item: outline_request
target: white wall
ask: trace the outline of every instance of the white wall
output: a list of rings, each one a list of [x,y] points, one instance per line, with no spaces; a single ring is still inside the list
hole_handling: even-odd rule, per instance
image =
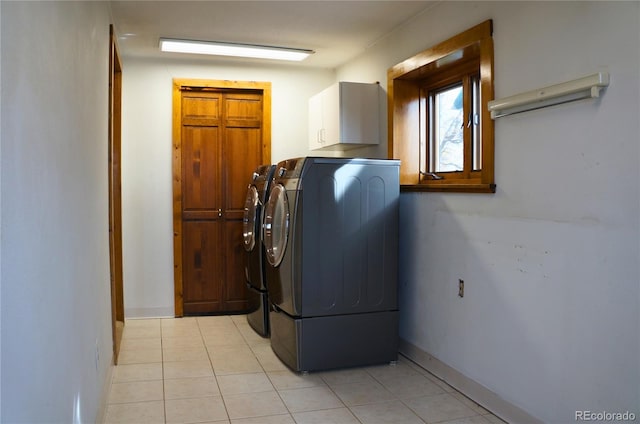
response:
[[[2,422],[2,387],[1,383],[2,379],[1,367],[2,361],[2,338],[1,334],[2,318],[2,291],[1,287],[2,279],[2,244],[0,241],[0,422]],[[2,124],[2,95],[1,72],[2,55],[1,40],[2,29],[1,18],[0,20],[0,188],[2,183],[1,173],[2,155],[2,130],[1,132]],[[2,224],[1,226],[2,218],[2,197],[0,194],[0,240],[2,240]],[[0,18],[2,15],[2,6],[0,1]]]
[[[499,98],[605,70],[611,73],[611,84],[599,100],[568,104],[496,120],[496,195],[424,194],[401,194],[401,337],[544,422],[574,422],[574,410],[640,413],[639,225],[640,221],[639,128],[640,72],[640,4],[636,2],[442,2],[416,18],[337,71],[338,79],[385,80],[387,68],[486,19],[493,18],[495,50],[495,95]],[[457,297],[458,279],[465,279],[465,298]]]
[[[2,2],[1,36],[2,40],[1,205],[1,327],[2,349],[1,356],[2,422],[55,422],[66,423],[94,422],[97,417],[112,357],[108,233],[107,137],[109,12],[107,4],[98,2]]]
[[[169,60],[163,61],[145,59],[123,58],[123,154],[122,163],[124,287],[125,316],[129,317],[174,316],[172,190],[172,78],[184,78],[272,82],[272,163],[288,158],[308,155],[307,116],[307,99],[334,82],[334,71],[291,66],[267,66],[243,61],[231,62],[203,61],[188,63]]]
[[[1,335],[2,317],[2,292],[1,288],[2,276],[2,244],[0,241],[0,423],[2,420],[2,384],[1,386],[2,376],[1,372],[2,366],[2,339]],[[2,124],[2,87],[1,80],[2,58],[1,37],[2,31],[1,18],[0,20],[0,188],[2,183],[1,173],[2,153],[2,130],[1,132]],[[2,197],[0,194],[0,240],[2,240],[2,228],[1,224],[2,220]],[[0,17],[2,14],[2,6],[0,1]]]

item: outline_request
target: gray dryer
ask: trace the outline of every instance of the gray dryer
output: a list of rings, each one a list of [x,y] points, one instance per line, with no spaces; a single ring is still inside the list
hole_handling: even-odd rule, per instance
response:
[[[263,236],[268,264],[266,276],[271,306],[270,317],[272,350],[290,367],[298,372],[382,363],[397,360],[398,335],[397,277],[398,269],[399,165],[397,160],[331,158],[307,157],[282,161],[277,165],[269,199],[265,209]]]

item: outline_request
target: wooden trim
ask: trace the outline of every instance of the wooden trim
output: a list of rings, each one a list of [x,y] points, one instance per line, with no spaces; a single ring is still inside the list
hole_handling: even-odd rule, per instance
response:
[[[271,113],[272,115],[271,104],[272,100],[271,83],[263,83],[262,87],[263,99],[262,135],[263,139],[263,151],[262,164],[271,164],[271,134],[272,130]]]
[[[494,99],[494,49],[493,40],[491,36],[483,38],[480,42],[481,55],[480,56],[480,71],[481,111],[482,115],[481,120],[481,128],[482,140],[491,140],[491,143],[483,143],[482,148],[482,183],[491,184],[495,182],[494,176],[495,164],[495,143],[494,122],[488,109],[487,105],[489,101]]]
[[[422,145],[420,138],[420,127],[411,123],[420,121],[421,111],[419,100],[420,94],[419,85],[412,81],[396,80],[389,83],[388,90],[393,97],[389,100],[388,108],[390,121],[388,126],[389,136],[389,158],[402,159],[400,170],[400,183],[418,183],[419,179],[421,150],[425,152],[426,146]],[[392,143],[393,136],[407,141],[403,143]]]
[[[182,92],[189,90],[198,91],[217,90],[252,90],[261,91],[263,100],[262,121],[262,163],[271,163],[271,113],[272,91],[270,82],[192,79],[173,79],[173,91],[172,96],[173,106],[172,123],[173,165],[173,198],[174,258],[174,300],[175,316],[180,317],[184,316],[183,293],[183,284],[182,243],[182,160],[181,155],[182,117],[181,106]]]
[[[121,180],[121,109],[122,87],[122,66],[113,25],[109,26],[109,61],[108,136],[108,170],[109,246],[112,333],[113,343],[113,363],[117,365],[120,345],[124,326],[123,261],[122,245]]]
[[[401,160],[400,182],[404,191],[476,192],[495,193],[494,174],[494,125],[486,106],[488,102],[493,99],[493,57],[492,20],[487,20],[404,61],[390,68],[387,73],[388,111],[388,157]],[[427,164],[426,155],[429,147],[427,138],[424,134],[425,122],[424,115],[425,104],[420,88],[442,84],[448,80],[449,73],[455,76],[479,69],[480,76],[482,156],[482,170],[472,172],[473,166],[470,151],[465,152],[465,179],[443,173],[445,180],[433,180],[423,181],[420,177],[420,173]],[[469,98],[465,95],[465,104],[469,104]]]
[[[389,78],[394,79],[404,76],[417,69],[439,60],[449,55],[453,52],[461,50],[468,46],[472,45],[485,38],[491,38],[493,31],[492,20],[487,20],[479,24],[418,54],[390,68],[388,72]]]
[[[183,283],[182,278],[183,274],[182,253],[182,221],[181,217],[182,205],[182,175],[181,146],[182,110],[181,112],[182,98],[181,91],[182,85],[174,79],[173,84],[172,101],[173,105],[172,124],[172,144],[173,152],[172,156],[173,182],[173,227],[174,231],[173,235],[174,261],[174,299],[175,317],[183,317]]]
[[[475,193],[496,193],[496,184],[472,183],[454,183],[452,184],[441,184],[437,185],[417,184],[404,184],[400,186],[401,192],[452,192]]]

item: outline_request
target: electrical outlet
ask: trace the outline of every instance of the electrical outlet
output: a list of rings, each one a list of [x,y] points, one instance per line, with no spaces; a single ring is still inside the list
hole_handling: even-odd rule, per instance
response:
[[[458,296],[462,298],[463,296],[464,298],[464,280],[460,279],[459,278],[458,292]]]

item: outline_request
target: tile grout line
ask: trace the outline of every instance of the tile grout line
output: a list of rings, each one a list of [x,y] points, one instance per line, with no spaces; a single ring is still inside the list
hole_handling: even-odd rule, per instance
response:
[[[209,350],[209,348],[206,343],[200,326],[200,322],[197,317],[195,317],[196,323],[200,337],[205,349],[205,351],[207,354],[207,358],[211,367],[212,373],[218,389],[219,395],[225,410],[225,413],[230,423],[231,420],[225,399],[222,392],[212,360]]]
[[[240,332],[241,336],[242,336],[253,355],[256,359],[266,377],[273,388],[273,389],[284,406],[288,414],[294,422],[294,423],[298,421],[294,418],[294,413],[290,410],[281,394],[279,389],[277,388],[268,372],[265,368],[262,362],[261,362],[252,346],[249,343],[247,339],[242,332]],[[234,325],[239,332],[240,330],[236,322],[234,320]]]
[[[321,375],[320,376],[321,380],[323,381],[326,386],[331,392],[343,405],[356,420],[357,422],[362,424],[362,422],[357,416],[351,409],[351,407],[346,404],[334,390],[326,379]]]
[[[475,414],[468,417],[462,417],[458,419],[470,418],[478,416],[483,418],[487,415],[491,415],[491,412],[485,409],[486,414],[482,414],[477,410],[456,397],[455,394],[459,394],[482,408],[482,406],[476,403],[441,379],[412,361],[411,359],[399,353],[399,355],[406,359],[406,362],[409,367],[436,385],[443,390],[443,393],[430,395],[431,396],[448,395],[467,408]],[[403,404],[418,416],[418,413],[402,399],[400,400]]]
[[[389,390],[386,386],[380,379],[375,377],[368,369],[365,369],[365,372],[372,377],[374,381],[381,385],[384,389],[388,391],[394,396],[395,400],[399,402],[404,406],[410,410],[418,419],[424,423],[428,422],[422,418],[419,414],[408,405],[407,405],[401,397],[397,396]],[[392,365],[397,367],[397,366],[399,362],[396,360],[394,365]],[[388,365],[391,366],[391,364]]]
[[[247,339],[241,331],[236,322],[232,319],[234,326],[241,336],[262,370],[262,371],[280,400],[285,408],[288,414],[295,423],[296,421],[292,412],[287,405],[281,395],[279,391],[274,384],[264,366],[257,356],[255,351],[249,343]],[[259,417],[252,417],[255,418],[261,418]]]
[[[167,420],[167,416],[166,393],[165,379],[164,368],[164,356],[163,341],[164,337],[162,326],[162,321],[160,318],[159,322],[160,326],[160,351],[161,361],[162,377],[163,397],[162,402],[163,400],[164,423],[166,424]]]
[[[352,405],[350,406],[345,403],[334,390],[329,383],[324,377],[321,377],[327,386],[335,395],[345,406],[353,416],[359,423],[363,423],[352,409],[352,407],[378,404],[378,402],[370,404],[356,405]],[[366,369],[363,371],[374,380],[373,381],[381,385],[385,390],[390,391],[380,382]],[[341,383],[344,384],[358,384],[356,383]],[[397,398],[392,401],[400,400],[401,399]],[[396,398],[395,394],[389,392]],[[335,384],[336,386],[340,386],[340,384]],[[387,403],[386,401],[381,403]]]

